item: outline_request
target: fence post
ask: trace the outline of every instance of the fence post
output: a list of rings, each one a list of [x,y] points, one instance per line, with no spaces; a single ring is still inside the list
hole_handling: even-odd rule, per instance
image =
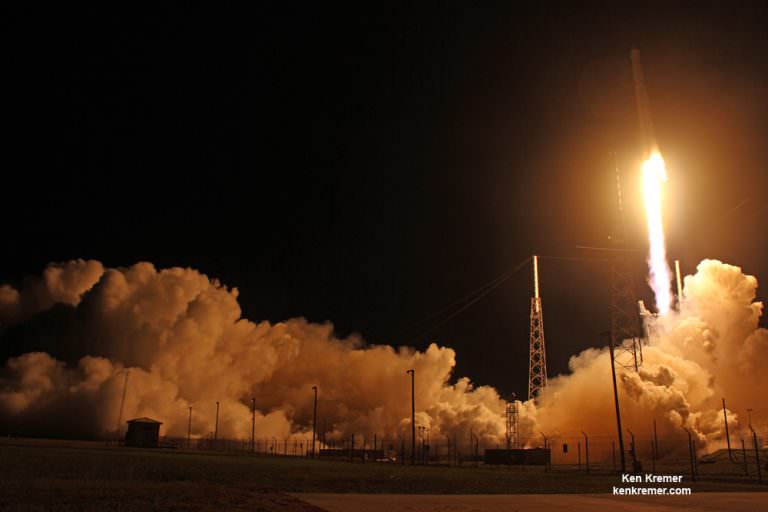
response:
[[[581,469],[581,444],[579,440],[577,443],[577,458],[578,470],[580,473]]]
[[[745,443],[743,437],[741,440],[743,459],[743,463],[745,474],[745,476],[749,476],[747,463],[746,454]]]

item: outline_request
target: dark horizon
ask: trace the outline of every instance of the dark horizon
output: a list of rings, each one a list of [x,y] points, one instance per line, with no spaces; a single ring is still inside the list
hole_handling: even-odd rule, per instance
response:
[[[765,9],[744,11],[698,7],[529,9],[526,13],[509,6],[415,8],[385,12],[288,8],[273,3],[251,12],[181,9],[136,13],[97,10],[11,13],[5,36],[8,49],[6,179],[3,207],[6,229],[0,265],[0,283],[20,283],[26,275],[38,274],[48,262],[86,257],[117,267],[148,260],[157,267],[190,266],[239,290],[244,317],[275,322],[300,315],[313,322],[331,321],[341,337],[357,331],[371,344],[411,345],[423,350],[432,340],[457,350],[456,374],[522,397],[527,390],[528,310],[533,280],[528,266],[465,312],[418,340],[413,337],[437,323],[434,313],[534,254],[541,254],[542,292],[550,377],[567,371],[568,357],[597,344],[609,324],[607,277],[599,262],[551,259],[584,257],[577,245],[606,246],[612,223],[616,162],[623,176],[629,237],[634,247],[646,248],[643,214],[637,195],[637,166],[641,156],[629,58],[631,46],[641,49],[657,136],[670,171],[666,221],[670,260],[680,258],[686,274],[704,257],[721,259],[768,283],[768,266],[759,222],[766,217],[768,70]],[[638,282],[638,293],[650,301],[650,289]]]

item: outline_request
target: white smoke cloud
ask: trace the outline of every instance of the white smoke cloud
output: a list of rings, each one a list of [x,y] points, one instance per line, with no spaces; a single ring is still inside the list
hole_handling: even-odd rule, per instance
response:
[[[222,436],[248,437],[251,429],[251,397],[257,400],[257,436],[284,438],[311,429],[312,385],[320,387],[319,414],[339,435],[357,433],[394,436],[410,427],[410,384],[405,370],[416,368],[416,399],[419,423],[430,427],[434,436],[463,427],[492,440],[504,433],[499,419],[505,404],[491,387],[474,387],[466,378],[450,384],[456,353],[433,344],[424,352],[386,346],[366,346],[360,338],[336,339],[331,324],[312,324],[300,318],[279,323],[253,322],[242,318],[236,291],[191,269],[172,268],[158,271],[148,262],[121,269],[105,269],[97,262],[78,261],[48,267],[41,279],[31,280],[20,291],[4,285],[0,296],[0,317],[6,330],[16,324],[43,323],[46,312],[54,303],[74,306],[63,314],[74,318],[76,326],[65,342],[76,345],[82,357],[74,368],[53,357],[62,341],[55,325],[35,334],[48,353],[33,352],[9,359],[0,381],[0,419],[18,431],[101,437],[116,429],[125,371],[130,368],[123,419],[144,415],[164,421],[163,433],[186,436],[189,405],[193,407],[192,435],[203,436],[213,430],[216,400],[221,403],[219,432]]]
[[[471,430],[488,444],[504,442],[505,404],[493,387],[475,386],[465,377],[451,382],[456,355],[453,349],[431,345],[422,353],[406,347],[368,346],[358,337],[336,339],[331,324],[313,324],[298,318],[279,323],[255,322],[242,318],[236,291],[192,269],[173,268],[158,271],[148,262],[126,268],[106,269],[98,262],[80,260],[48,266],[41,278],[29,280],[18,290],[6,285],[0,287],[0,341],[13,353],[15,343],[28,343],[31,336],[39,349],[10,358],[0,373],[0,423],[12,430],[33,434],[91,437],[107,435],[115,430],[126,368],[130,370],[123,419],[145,415],[163,421],[163,434],[186,436],[189,406],[193,407],[192,433],[203,437],[213,430],[216,400],[221,403],[219,432],[221,437],[250,437],[252,397],[256,399],[258,437],[304,436],[311,425],[313,384],[319,387],[319,417],[339,436],[353,433],[391,438],[410,431],[410,382],[405,370],[415,368],[417,422],[430,428],[430,436],[465,435]],[[658,418],[660,434],[687,427],[704,442],[715,442],[724,436],[720,396],[729,400],[729,421],[736,425],[746,408],[758,405],[758,393],[768,386],[768,331],[757,328],[763,305],[754,301],[758,281],[732,266],[708,259],[700,264],[696,274],[686,277],[681,311],[648,320],[651,336],[640,372],[620,372],[619,383],[625,424],[649,427],[651,418]],[[540,431],[553,435],[575,434],[584,429],[594,435],[615,433],[608,350],[588,349],[570,359],[570,373],[552,379],[537,401],[521,403],[520,428],[522,439],[533,445]],[[768,419],[756,406],[753,423],[765,426]],[[44,326],[29,332],[28,325]],[[64,362],[74,352],[78,358]]]
[[[672,311],[661,317],[646,318],[646,326],[651,335],[643,351],[643,363],[638,372],[620,370],[618,377],[624,426],[648,434],[653,417],[658,420],[661,435],[688,427],[703,444],[715,445],[725,437],[721,398],[726,398],[729,409],[729,427],[745,426],[738,419],[749,408],[759,404],[759,391],[768,388],[768,331],[757,327],[764,305],[754,301],[758,282],[753,276],[744,275],[740,268],[712,260],[703,260],[694,275],[685,277],[680,311]],[[589,349],[570,359],[570,374],[551,379],[536,408],[537,428],[553,433],[570,433],[586,430],[596,434],[612,435],[615,429],[609,353],[607,349]],[[765,411],[755,409],[754,424],[765,426],[768,419]]]

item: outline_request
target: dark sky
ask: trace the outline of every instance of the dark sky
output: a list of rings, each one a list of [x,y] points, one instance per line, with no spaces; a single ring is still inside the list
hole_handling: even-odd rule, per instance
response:
[[[424,337],[416,336],[445,317],[433,314],[531,255],[584,257],[577,245],[605,245],[611,227],[614,199],[614,151],[624,179],[631,244],[645,249],[641,204],[637,201],[638,162],[641,156],[628,56],[632,44],[641,48],[658,140],[669,167],[667,218],[670,251],[690,273],[702,257],[718,257],[768,282],[765,231],[768,178],[768,48],[766,11],[696,7],[523,9],[510,2],[396,7],[359,4],[353,9],[257,2],[258,9],[238,11],[203,9],[17,11],[8,13],[3,33],[4,67],[1,282],[18,283],[25,274],[40,272],[47,262],[90,257],[116,267],[147,259],[159,267],[189,265],[240,289],[244,314],[251,319],[276,321],[295,316],[334,323],[340,336],[359,331],[369,342],[424,347],[432,340],[457,349],[459,375],[523,395],[527,384],[528,312],[532,280],[528,266],[481,301]],[[543,259],[542,286],[550,375],[566,371],[568,356],[600,342],[598,334],[609,326],[607,273],[600,262]],[[648,287],[639,282],[637,292],[647,297]]]

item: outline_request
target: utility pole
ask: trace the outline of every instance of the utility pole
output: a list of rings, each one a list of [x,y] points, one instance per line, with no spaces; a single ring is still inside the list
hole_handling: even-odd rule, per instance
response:
[[[613,342],[609,339],[609,349],[610,355],[612,376],[617,427],[619,446],[620,456],[621,472],[626,474],[626,463],[624,449],[623,435],[621,423],[621,418],[617,386],[616,375],[614,351],[613,346]]]
[[[216,444],[218,437],[219,416],[219,412],[220,404],[218,400],[216,403],[215,430],[214,431],[214,444]]]
[[[629,434],[630,432],[631,440],[631,448],[630,450],[632,455],[633,461],[633,466],[632,471],[633,473],[637,472],[637,466],[638,468],[637,459],[635,439],[634,435],[632,431],[628,429]]]
[[[654,417],[653,422],[654,446],[653,448],[654,460],[658,460],[658,440],[656,424],[656,420]]]
[[[191,448],[191,431],[192,411],[192,406],[189,406],[189,413],[188,426],[187,447],[188,449]]]
[[[412,398],[411,402],[412,407],[411,426],[412,447],[411,458],[411,464],[415,466],[416,460],[416,434],[415,411],[415,369],[409,369],[406,373],[411,375],[411,392]]]
[[[255,409],[256,411],[255,404],[255,397],[253,397],[252,400],[252,422],[251,443],[251,451],[253,452],[255,449]]]
[[[315,445],[317,428],[317,399],[318,387],[315,385],[313,385],[312,388],[314,392],[313,420],[313,424],[312,447],[312,457],[315,457],[316,450]]]
[[[586,467],[586,473],[590,473],[589,454],[589,440],[587,434],[583,431],[582,431],[585,441],[585,445]]]
[[[726,399],[722,398],[722,402],[724,421],[724,425],[727,443],[728,452],[729,460],[733,460],[732,455],[729,433],[728,421],[727,417],[725,400]]]

